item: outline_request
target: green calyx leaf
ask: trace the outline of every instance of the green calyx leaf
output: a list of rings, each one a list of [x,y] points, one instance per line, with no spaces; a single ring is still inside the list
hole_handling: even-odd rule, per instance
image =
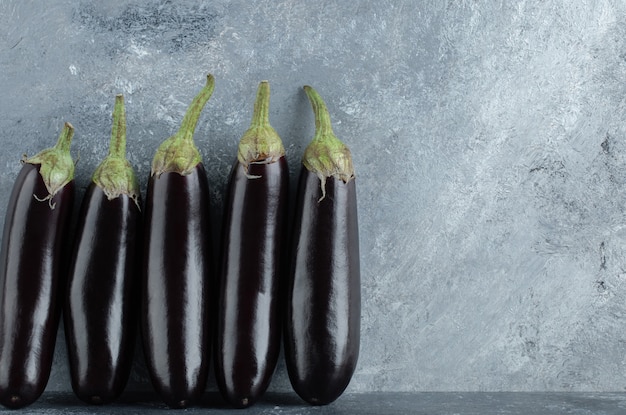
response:
[[[94,183],[103,189],[105,194],[110,201],[122,195],[126,195],[132,199],[140,208],[139,203],[140,196],[138,179],[131,164],[125,159],[111,157],[107,157],[101,163],[95,171],[92,179]]]
[[[66,122],[55,146],[51,148],[46,149],[31,157],[24,156],[21,162],[32,164],[40,164],[39,171],[49,194],[42,198],[34,194],[35,198],[41,201],[48,201],[52,210],[55,206],[52,199],[64,186],[74,179],[75,165],[70,153],[70,147],[74,132],[74,127],[68,122]]]
[[[317,92],[311,86],[305,86],[304,89],[311,103],[315,116],[316,131],[313,139],[305,150],[302,162],[305,167],[310,171],[314,173],[320,178],[322,190],[322,200],[325,196],[325,183],[327,178],[332,177],[339,179],[346,183],[355,177],[352,159],[350,151],[348,147],[336,137],[332,129],[330,118],[327,108],[324,102]]]
[[[138,180],[134,170],[126,157],[126,120],[123,96],[117,94],[113,114],[113,124],[110,143],[109,152],[107,156],[96,169],[92,177],[93,182],[101,188],[109,200],[115,199],[121,195],[128,195],[140,208],[140,193]]]
[[[254,163],[273,163],[281,157],[285,155],[284,147],[281,139],[277,132],[272,128],[269,122],[270,87],[268,81],[262,81],[259,85],[257,93],[251,125],[241,138],[238,147],[238,160],[243,166],[247,174],[249,164]]]
[[[193,135],[201,112],[213,93],[214,87],[214,77],[209,73],[205,86],[193,100],[188,109],[182,121],[181,126],[176,134],[166,140],[158,147],[152,163],[152,175],[160,175],[167,172],[174,172],[184,175],[190,174],[193,170],[202,160],[201,155],[193,140]]]

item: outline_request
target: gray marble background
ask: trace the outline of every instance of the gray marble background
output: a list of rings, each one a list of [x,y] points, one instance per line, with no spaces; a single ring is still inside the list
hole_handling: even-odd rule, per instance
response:
[[[300,157],[313,132],[312,112],[300,86],[311,83],[327,101],[337,135],[351,147],[357,172],[361,239],[363,298],[361,359],[349,391],[621,391],[626,389],[626,105],[626,3],[617,0],[577,1],[304,1],[173,1],[1,0],[0,5],[0,218],[4,217],[6,203],[23,153],[32,154],[53,144],[65,120],[77,127],[72,149],[78,158],[77,179],[80,197],[94,169],[107,152],[114,95],[122,92],[126,99],[129,157],[139,174],[144,192],[152,157],[158,144],[176,130],[187,106],[210,72],[216,76],[216,88],[195,132],[212,187],[214,219],[219,224],[223,190],[239,138],[248,126],[257,83],[266,78],[272,85],[271,122],[285,142],[294,188]],[[65,347],[61,330],[48,390],[69,390]],[[139,351],[128,389],[150,388]],[[270,387],[274,392],[291,390],[282,362]]]

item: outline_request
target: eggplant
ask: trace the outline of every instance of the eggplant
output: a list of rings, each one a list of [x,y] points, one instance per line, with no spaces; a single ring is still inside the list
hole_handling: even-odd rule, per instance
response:
[[[268,387],[276,366],[280,349],[281,326],[279,292],[286,225],[288,186],[288,168],[281,139],[269,123],[269,82],[263,81],[259,86],[251,125],[239,142],[237,159],[232,167],[227,189],[223,222],[222,245],[215,355],[215,372],[217,384],[223,398],[235,408],[244,408],[250,406],[258,400]]]
[[[57,297],[62,284],[61,279],[64,263],[64,247],[68,241],[69,221],[74,197],[74,163],[70,154],[70,146],[74,131],[72,124],[66,123],[55,146],[29,158],[22,158],[23,165],[13,187],[6,213],[0,259],[0,404],[10,408],[19,408],[34,403],[45,389],[50,374],[62,302]]]
[[[287,305],[284,348],[289,379],[296,393],[304,400],[313,405],[325,405],[337,399],[349,384],[358,360],[360,337],[360,310],[361,306],[359,248],[356,191],[353,164],[349,148],[334,136],[326,104],[312,87],[304,86],[315,113],[315,136],[305,151],[299,180],[292,239],[292,253],[287,292]]]
[[[204,391],[208,375],[211,343],[210,304],[212,293],[211,236],[209,218],[209,187],[201,156],[193,141],[193,135],[200,113],[212,94],[214,87],[214,77],[208,74],[206,85],[194,99],[186,113],[178,132],[160,145],[154,157],[146,195],[143,248],[143,259],[141,329],[147,367],[155,390],[170,408],[184,408],[196,402]]]
[[[138,315],[138,245],[140,218],[140,192],[137,178],[132,167],[126,158],[126,124],[123,95],[117,95],[113,115],[113,124],[109,153],[95,171],[82,200],[70,263],[64,308],[64,325],[72,388],[77,397],[89,404],[106,404],[117,398],[122,392],[128,380],[132,363]]]

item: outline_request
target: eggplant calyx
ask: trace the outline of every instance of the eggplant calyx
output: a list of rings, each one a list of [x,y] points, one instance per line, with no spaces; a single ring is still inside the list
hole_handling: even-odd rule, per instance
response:
[[[176,136],[172,136],[163,142],[158,148],[153,161],[151,174],[158,176],[167,172],[175,172],[184,176],[190,174],[197,165],[202,161],[202,157],[198,149],[195,144],[183,141]]]
[[[139,186],[137,177],[130,163],[126,158],[126,121],[123,96],[120,93],[116,98],[113,114],[113,124],[109,149],[109,153],[96,169],[92,177],[92,181],[101,188],[109,200],[115,199],[121,195],[128,195],[139,208],[141,206],[139,201],[140,195]]]
[[[107,156],[96,169],[92,178],[93,182],[101,188],[110,201],[122,195],[126,195],[133,200],[138,207],[140,207],[140,193],[138,180],[133,168],[128,160],[115,157]]]
[[[70,147],[74,132],[74,127],[67,121],[54,147],[43,150],[30,158],[25,156],[20,160],[24,163],[39,165],[39,172],[49,194],[42,198],[37,195],[33,195],[38,201],[47,201],[51,209],[55,209],[55,203],[52,202],[53,197],[67,184],[74,179],[75,165],[70,153]]]
[[[311,103],[315,116],[315,122],[316,128],[314,138],[305,150],[302,162],[307,169],[317,175],[321,182],[322,198],[321,196],[320,201],[325,198],[325,186],[327,178],[332,177],[341,180],[346,183],[355,178],[351,153],[348,147],[336,137],[332,129],[330,118],[327,108],[324,102],[317,92],[311,87],[307,85],[304,89]]]
[[[214,77],[209,73],[205,86],[193,100],[186,112],[178,132],[161,143],[157,150],[152,163],[151,174],[159,176],[164,173],[169,172],[174,172],[184,175],[188,175],[194,170],[196,166],[202,162],[202,157],[193,140],[193,135],[201,112],[213,93],[214,87]]]
[[[244,134],[240,140],[238,147],[238,161],[241,163],[248,178],[259,178],[260,176],[248,175],[248,169],[250,164],[268,164],[276,161],[285,154],[284,146],[280,137],[269,122],[270,85],[268,81],[262,81],[259,85],[255,102],[253,115],[250,127]]]

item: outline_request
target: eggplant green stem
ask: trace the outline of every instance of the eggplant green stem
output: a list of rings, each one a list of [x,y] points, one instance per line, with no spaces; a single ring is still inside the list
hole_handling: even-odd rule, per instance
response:
[[[214,90],[214,77],[209,73],[206,83],[204,87],[193,100],[186,112],[178,132],[164,141],[158,148],[154,157],[152,164],[152,170],[151,174],[159,176],[164,173],[169,172],[174,172],[184,175],[190,174],[195,167],[202,161],[202,157],[193,140],[193,137],[198,120],[202,110],[210,98]]]
[[[270,91],[270,86],[269,81],[265,80],[260,82],[257,91],[256,99],[254,105],[253,115],[251,123],[251,127],[257,127],[264,126],[269,124]]]
[[[39,171],[49,194],[42,198],[36,195],[32,195],[39,201],[47,201],[51,209],[55,209],[55,203],[52,202],[53,197],[67,184],[74,179],[75,165],[70,153],[71,142],[74,134],[74,127],[67,121],[58,138],[57,143],[53,147],[43,150],[37,154],[29,158],[25,156],[21,159],[23,163],[36,164],[40,164]]]
[[[276,161],[281,157],[285,155],[284,147],[281,139],[277,132],[272,128],[269,122],[270,86],[268,81],[262,81],[259,85],[257,92],[251,124],[240,140],[238,147],[238,160],[242,165],[248,178],[259,178],[260,176],[248,175],[249,164],[256,163],[272,163]]]
[[[113,123],[108,155],[96,169],[92,177],[93,182],[101,188],[109,200],[114,199],[122,195],[127,195],[134,201],[138,208],[140,208],[140,193],[138,180],[133,168],[126,157],[126,118],[123,95],[119,94],[116,97],[113,115]]]
[[[315,124],[316,128],[314,137],[310,144],[306,148],[302,161],[304,166],[319,177],[321,184],[322,196],[320,201],[325,198],[325,186],[327,178],[332,177],[339,179],[346,183],[354,178],[354,171],[351,154],[349,148],[335,136],[332,127],[329,112],[324,102],[320,96],[312,87],[307,85],[304,89],[311,103],[315,118]]]
[[[115,104],[113,112],[113,122],[110,142],[109,151],[109,157],[126,158],[126,115],[125,111],[124,98],[122,94],[118,94],[115,98]]]

